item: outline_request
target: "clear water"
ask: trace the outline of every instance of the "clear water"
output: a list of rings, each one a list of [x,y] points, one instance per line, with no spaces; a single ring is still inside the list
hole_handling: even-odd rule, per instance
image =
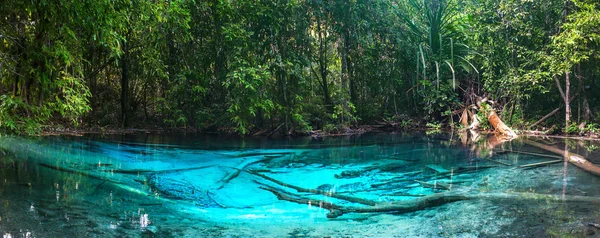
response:
[[[346,137],[279,139],[241,139],[201,135],[145,135],[113,135],[74,137],[0,137],[0,236],[7,237],[233,237],[549,237],[599,237],[600,219],[600,178],[563,162],[525,170],[517,166],[558,159],[547,152],[526,145],[517,140],[500,144],[484,139],[468,144],[457,135],[393,134],[376,134]],[[329,210],[322,207],[329,203],[348,208],[381,208],[397,203],[410,202],[437,194],[451,193],[473,195],[484,194],[509,195],[502,198],[481,197],[434,206],[430,204],[408,212],[348,212],[336,218],[328,218]],[[596,143],[587,141],[543,141],[559,148],[567,148],[597,163]],[[280,199],[269,189],[293,196],[311,204],[297,203]],[[369,205],[323,195],[344,195],[377,203]],[[298,192],[295,187],[313,190]]]

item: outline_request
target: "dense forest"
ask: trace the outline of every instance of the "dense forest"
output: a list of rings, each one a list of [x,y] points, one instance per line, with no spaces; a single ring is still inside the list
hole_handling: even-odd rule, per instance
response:
[[[514,128],[544,130],[552,126],[565,133],[595,132],[600,120],[600,3],[595,0],[359,0],[336,1],[316,0],[138,0],[81,0],[5,0],[0,10],[0,130],[10,133],[34,134],[50,128],[192,128],[200,130],[249,134],[277,128],[289,134],[315,130],[335,132],[363,125],[389,123],[406,129],[423,125],[457,127],[464,111],[480,97],[488,97],[504,122]]]

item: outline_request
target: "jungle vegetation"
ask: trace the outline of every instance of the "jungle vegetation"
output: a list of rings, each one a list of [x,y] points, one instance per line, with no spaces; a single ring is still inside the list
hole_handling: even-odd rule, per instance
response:
[[[552,126],[566,133],[597,132],[600,115],[600,2],[593,0],[332,0],[81,0],[5,0],[0,10],[0,130],[9,133],[34,134],[49,128],[117,128],[182,127],[208,131],[233,132],[243,135],[278,128],[285,134],[313,130],[340,131],[361,125],[395,122],[398,127],[433,125],[457,126],[462,112],[480,97],[488,97],[504,122],[517,129],[544,129]],[[544,121],[535,122],[552,112]]]

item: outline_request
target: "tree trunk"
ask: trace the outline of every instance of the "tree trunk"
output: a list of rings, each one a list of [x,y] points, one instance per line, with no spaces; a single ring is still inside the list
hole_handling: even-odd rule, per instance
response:
[[[590,118],[591,112],[585,91],[585,85],[580,64],[578,64],[578,72],[579,72],[576,76],[578,80],[578,86],[579,88],[578,93],[582,95],[583,96],[579,99],[580,103],[582,101],[581,105],[578,109],[580,112],[582,108],[583,110],[583,121],[585,122],[589,122]]]
[[[177,49],[174,42],[173,37],[173,33],[171,29],[168,29],[167,36],[166,35],[167,41],[167,45],[169,53],[168,74],[168,79],[166,80],[162,79],[160,85],[161,89],[159,91],[159,97],[164,99],[166,90],[167,90],[168,84],[175,81],[175,76],[176,74],[175,67],[177,59]]]
[[[587,122],[590,120],[591,112],[589,104],[586,96],[584,91],[583,100],[583,106],[582,106],[584,110],[583,116],[583,120]],[[585,90],[584,88],[583,90]]]
[[[121,125],[123,128],[128,127],[127,107],[128,93],[128,47],[128,40],[126,40],[123,44],[123,57],[121,63],[121,98],[120,97],[121,105],[121,121],[122,125]]]
[[[562,150],[558,148],[528,140],[523,140],[523,143],[545,150],[559,155],[563,156],[565,160],[578,167],[590,173],[595,175],[600,176],[600,166],[594,164],[585,159],[586,158],[582,156],[574,153],[572,153],[567,150]]]
[[[517,134],[500,119],[495,111],[496,110],[490,109],[487,113],[487,117],[489,122],[491,126],[495,128],[496,132],[500,134],[501,135],[506,136],[512,139],[517,137]]]
[[[324,102],[327,112],[333,113],[333,105],[331,101],[330,94],[329,94],[327,78],[328,72],[325,52],[325,48],[321,23],[320,18],[317,22],[317,26],[319,42],[319,62],[321,78],[322,82],[321,84],[323,92],[324,98]]]
[[[501,120],[494,109],[490,105],[484,106],[488,101],[487,97],[482,99],[483,98],[478,97],[476,104],[478,108],[484,112],[490,124],[500,136],[507,137],[507,139],[513,139],[518,137],[516,133]],[[476,120],[476,114],[474,114],[473,123],[471,124],[475,124]],[[472,127],[469,129],[473,129]]]
[[[560,109],[560,107],[557,108],[540,119],[530,126],[529,128],[533,128],[534,127],[548,118],[557,113]]]
[[[569,96],[570,92],[570,82],[569,73],[567,70],[565,73],[565,81],[566,79],[565,86],[565,99],[564,97],[566,107],[564,108],[566,109],[565,114],[565,119],[566,125],[565,129],[568,128],[568,127],[570,123],[571,109]]]
[[[569,90],[570,86],[569,73],[568,71],[565,71],[565,85],[566,87],[564,91],[563,90],[559,80],[557,76],[553,76],[554,79],[560,94],[565,104],[565,131],[566,131],[570,123],[570,111],[571,113],[570,105]]]
[[[356,84],[354,75],[355,75],[354,69],[351,58],[349,56],[347,60],[348,74],[349,87],[350,101],[355,105],[357,105]]]
[[[347,30],[343,30],[342,37],[341,36],[343,43],[342,41],[341,53],[342,57],[341,74],[341,80],[343,92],[343,103],[344,109],[345,111],[349,111],[348,104],[348,99],[347,94],[349,97],[348,84],[348,41],[349,35],[347,32]],[[342,119],[344,119],[344,116],[342,116]]]
[[[341,82],[344,92],[348,92],[348,35],[346,31],[344,30],[341,37],[343,42],[342,41],[341,54]]]
[[[512,122],[515,108],[516,104],[517,103],[513,101],[513,103],[512,103],[509,115],[509,119],[508,120],[509,124],[513,125],[512,124]]]

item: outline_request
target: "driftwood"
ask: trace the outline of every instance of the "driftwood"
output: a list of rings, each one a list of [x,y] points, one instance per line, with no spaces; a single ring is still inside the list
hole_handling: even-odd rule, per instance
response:
[[[600,176],[600,166],[594,164],[585,159],[583,156],[573,153],[572,153],[567,150],[562,150],[558,148],[529,140],[523,140],[524,143],[529,145],[563,156],[563,158],[572,164],[590,173],[595,175]]]

